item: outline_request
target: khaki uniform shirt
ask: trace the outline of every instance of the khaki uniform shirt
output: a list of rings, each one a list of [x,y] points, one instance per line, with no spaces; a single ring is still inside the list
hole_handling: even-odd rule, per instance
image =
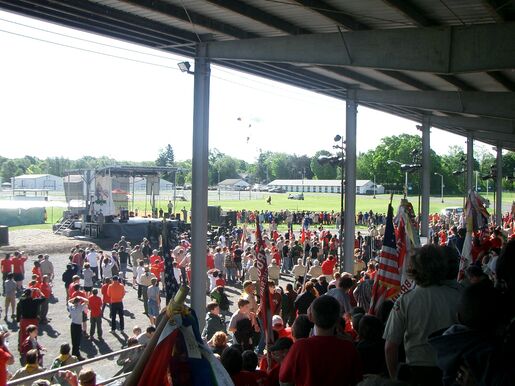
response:
[[[457,314],[459,301],[462,287],[455,281],[449,282],[445,285],[424,287],[418,286],[398,298],[392,310],[386,325],[383,338],[398,344],[404,343],[407,363],[414,366],[436,366],[436,352],[428,342],[428,336],[437,331],[449,327],[453,324],[458,323]]]

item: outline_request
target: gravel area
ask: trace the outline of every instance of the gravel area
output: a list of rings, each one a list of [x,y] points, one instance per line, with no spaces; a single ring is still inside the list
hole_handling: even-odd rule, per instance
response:
[[[91,243],[95,244],[97,243],[84,239],[78,239],[55,234],[50,230],[46,229],[24,229],[20,230],[9,231],[9,246],[0,246],[0,253],[5,252],[11,252],[17,250],[25,251],[28,255],[35,255],[43,253],[68,253],[72,247],[78,244],[86,246]]]

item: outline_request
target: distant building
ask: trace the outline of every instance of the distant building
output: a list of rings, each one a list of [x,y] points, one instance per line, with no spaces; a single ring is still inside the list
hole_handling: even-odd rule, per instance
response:
[[[235,191],[241,190],[245,190],[251,187],[249,183],[242,179],[228,179],[221,181],[218,185],[221,191],[222,190],[237,190]]]
[[[134,180],[131,176],[129,179],[129,187],[132,191],[132,186],[134,182],[134,190],[137,191],[145,191],[146,189],[146,178],[142,177],[135,177]],[[159,183],[160,187],[160,191],[166,191],[168,192],[173,191],[174,188],[173,183],[166,180],[162,178],[160,178]]]
[[[49,174],[27,174],[14,177],[12,183],[15,189],[34,189],[54,191],[63,191],[63,178],[61,177]]]
[[[274,188],[276,187],[281,188],[288,192],[338,193],[341,193],[341,180],[304,180],[300,179],[298,180],[274,180],[268,184],[268,188]],[[374,194],[374,182],[370,180],[356,180],[356,194]],[[376,194],[384,194],[384,187],[381,185],[376,185]]]

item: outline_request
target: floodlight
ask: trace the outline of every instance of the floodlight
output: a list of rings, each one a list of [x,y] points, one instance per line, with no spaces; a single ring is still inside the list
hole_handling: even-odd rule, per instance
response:
[[[193,71],[190,71],[191,65],[188,61],[183,61],[185,62],[180,62],[177,64],[182,73],[183,72],[190,74],[193,74]]]
[[[325,165],[329,163],[332,157],[326,155],[322,155],[318,157],[318,161],[321,165]]]

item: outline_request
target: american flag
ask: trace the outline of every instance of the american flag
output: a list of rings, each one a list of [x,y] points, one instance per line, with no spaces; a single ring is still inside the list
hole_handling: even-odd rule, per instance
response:
[[[379,259],[379,268],[376,275],[372,291],[371,303],[369,313],[373,315],[377,313],[379,306],[386,300],[394,298],[400,292],[400,277],[398,261],[398,253],[395,232],[393,222],[393,207],[389,203],[386,221],[385,233],[383,239],[383,244]]]

